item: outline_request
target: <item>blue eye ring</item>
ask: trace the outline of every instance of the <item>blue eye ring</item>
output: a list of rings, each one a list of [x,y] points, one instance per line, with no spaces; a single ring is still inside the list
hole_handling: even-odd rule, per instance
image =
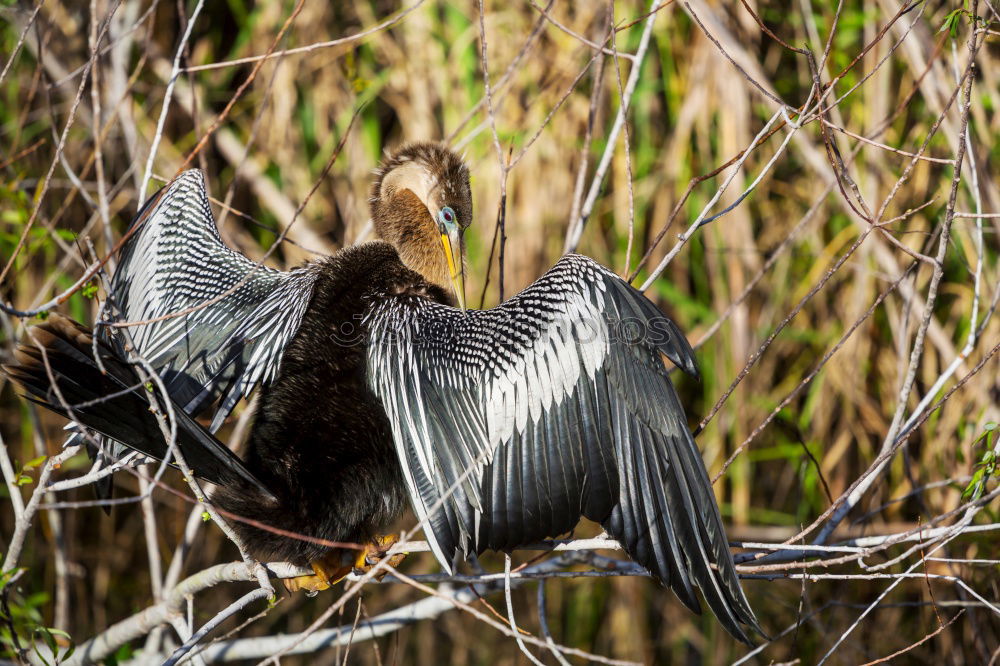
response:
[[[449,224],[447,225],[455,224],[457,220],[457,216],[452,208],[448,206],[444,206],[439,212],[439,221],[444,224]]]

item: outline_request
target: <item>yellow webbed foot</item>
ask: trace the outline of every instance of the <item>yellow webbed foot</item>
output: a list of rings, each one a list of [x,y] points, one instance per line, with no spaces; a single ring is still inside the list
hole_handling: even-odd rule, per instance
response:
[[[318,559],[309,563],[315,573],[282,580],[288,592],[303,590],[309,596],[313,596],[320,591],[328,589],[340,581],[352,572],[362,574],[366,573],[387,557],[387,553],[398,541],[398,535],[378,536],[362,550],[351,550],[333,549]],[[408,553],[396,553],[389,558],[388,563],[391,567],[397,567],[405,558]],[[382,580],[389,571],[387,567],[374,576],[378,580]]]
[[[354,563],[354,572],[359,573],[366,573],[387,557],[387,553],[398,541],[398,535],[386,535],[375,538],[372,543],[367,546],[365,550],[359,552]],[[408,553],[402,552],[391,555],[387,563],[395,569],[405,558]],[[389,573],[390,569],[384,568],[375,575],[376,579],[380,581]]]
[[[328,589],[352,572],[352,566],[344,564],[346,552],[339,550],[332,550],[322,557],[309,563],[315,574],[305,575],[283,580],[284,585],[289,592],[304,590],[308,596],[313,596],[320,591]]]

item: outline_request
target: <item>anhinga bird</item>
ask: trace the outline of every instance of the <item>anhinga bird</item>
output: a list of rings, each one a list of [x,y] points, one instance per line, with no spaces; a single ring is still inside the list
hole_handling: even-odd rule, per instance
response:
[[[489,311],[465,310],[463,233],[473,217],[468,169],[456,154],[437,144],[411,144],[386,159],[371,189],[371,214],[378,239],[284,272],[261,266],[223,244],[212,216],[201,171],[186,171],[147,201],[121,254],[109,297],[125,322],[145,322],[128,328],[134,349],[156,370],[177,410],[177,445],[195,474],[219,485],[212,501],[231,514],[327,541],[375,544],[410,499],[439,563],[448,571],[469,551],[505,550],[571,531],[582,515],[596,522],[691,609],[700,613],[696,587],[732,636],[750,642],[745,626],[760,630],[737,579],[713,491],[662,358],[697,376],[693,352],[680,330],[637,290],[589,258],[569,254],[524,291]],[[53,314],[19,349],[10,373],[36,401],[142,453],[161,459],[168,451],[121,335],[101,334],[96,345],[107,373],[94,362],[90,330]],[[319,590],[350,571],[337,551],[236,521],[234,526],[253,557],[311,564],[317,576],[301,578],[296,585]],[[212,435],[239,400],[259,384],[262,394],[242,461]],[[212,424],[207,429],[193,419],[215,406]],[[52,391],[47,364],[62,397]]]

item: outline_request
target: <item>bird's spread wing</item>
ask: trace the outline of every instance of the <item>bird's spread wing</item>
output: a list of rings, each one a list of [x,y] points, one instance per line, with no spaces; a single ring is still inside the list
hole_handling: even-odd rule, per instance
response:
[[[660,354],[690,374],[697,374],[692,349],[677,327],[641,294],[611,272],[585,257],[570,254],[523,292],[492,310],[464,312],[414,297],[400,296],[378,303],[369,315],[369,383],[386,409],[414,506],[438,560],[446,567],[468,550],[509,549],[570,531],[582,515],[601,523],[631,556],[672,588],[687,605],[698,612],[695,585],[733,636],[748,640],[741,624],[758,626],[738,583],[714,494]]]
[[[123,249],[113,280],[111,298],[126,322],[149,322],[127,328],[138,351],[162,375],[171,397],[189,413],[196,414],[219,400],[211,428],[214,432],[240,399],[258,384],[275,378],[284,348],[294,336],[311,297],[316,271],[308,266],[284,273],[258,264],[223,244],[211,212],[202,172],[189,169],[149,199],[132,224],[138,227]]]

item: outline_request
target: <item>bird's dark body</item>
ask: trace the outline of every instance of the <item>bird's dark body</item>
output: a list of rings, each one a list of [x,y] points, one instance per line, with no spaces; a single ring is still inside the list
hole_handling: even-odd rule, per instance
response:
[[[249,470],[278,497],[277,504],[246,487],[221,487],[212,498],[226,511],[281,529],[332,542],[369,543],[398,518],[407,503],[407,493],[385,412],[367,386],[363,317],[371,302],[389,295],[411,294],[445,303],[451,300],[440,288],[426,283],[420,275],[402,265],[394,248],[383,242],[373,242],[343,250],[324,261],[310,303],[297,333],[285,350],[278,376],[272,384],[262,388],[257,414],[243,458]],[[321,556],[329,548],[317,543],[291,538],[240,521],[234,525],[253,556],[263,560],[287,560],[303,565]]]

